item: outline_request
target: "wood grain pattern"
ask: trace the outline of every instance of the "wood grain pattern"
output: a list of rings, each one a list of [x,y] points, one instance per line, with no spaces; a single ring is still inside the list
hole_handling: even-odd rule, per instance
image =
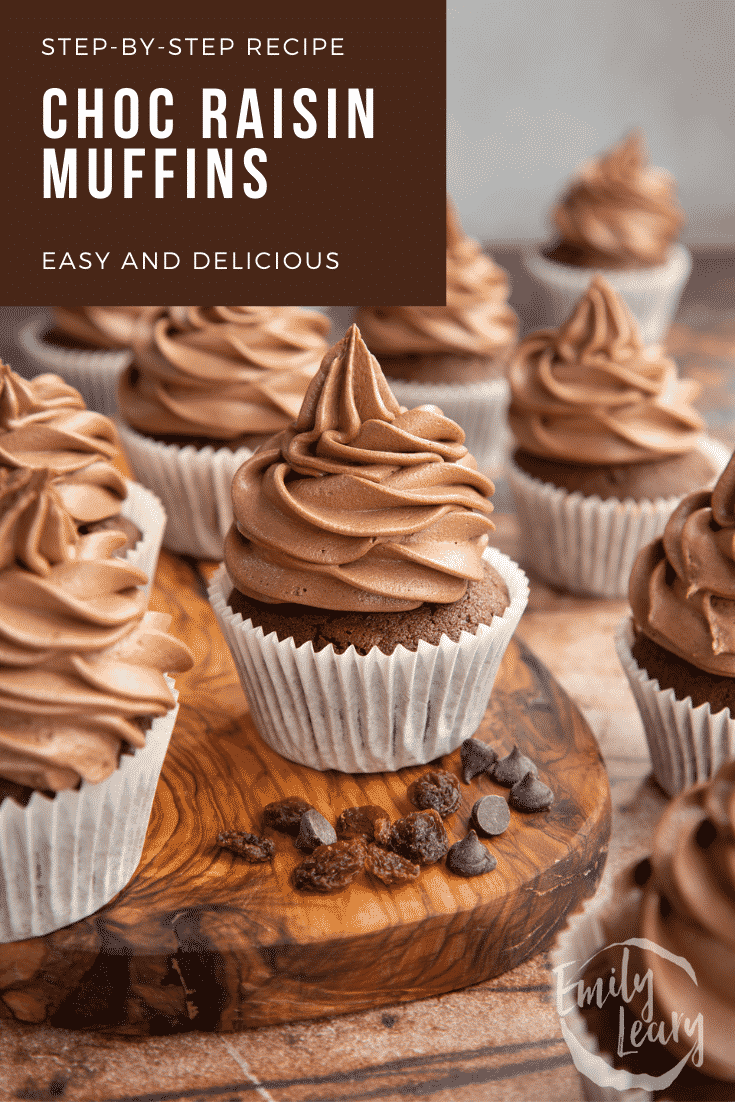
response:
[[[606,775],[594,738],[575,706],[525,646],[513,640],[502,665],[490,705],[478,735],[506,754],[517,741],[557,794],[551,811],[536,816],[513,812],[509,829],[490,844],[498,859],[497,871],[472,881],[454,877],[442,864],[427,868],[414,884],[388,888],[364,874],[345,891],[324,897],[296,892],[290,878],[300,856],[289,837],[272,832],[277,851],[273,864],[251,866],[216,846],[216,833],[229,828],[259,831],[263,805],[286,795],[301,795],[333,821],[345,806],[375,802],[397,819],[412,810],[406,788],[426,767],[369,775],[323,773],[285,761],[262,742],[251,723],[230,655],[217,629],[197,564],[163,553],[151,604],[174,615],[172,630],[189,644],[198,659],[194,669],[178,679],[181,707],[153,810],[142,861],[129,887],[96,915],[46,937],[0,947],[0,1015],[70,1027],[103,1029],[138,1035],[195,1029],[226,1030],[352,1011],[449,991],[498,975],[550,944],[566,913],[595,888],[604,864],[610,828],[610,801]],[[465,835],[473,802],[488,792],[505,792],[484,776],[463,787],[462,806],[446,823],[451,843]],[[459,750],[441,762],[459,774]]]

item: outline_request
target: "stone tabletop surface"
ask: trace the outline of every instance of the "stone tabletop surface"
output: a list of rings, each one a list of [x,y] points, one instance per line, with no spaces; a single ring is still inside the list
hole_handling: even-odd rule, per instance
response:
[[[436,998],[325,1020],[300,1022],[229,1035],[196,1033],[138,1040],[0,1021],[0,1102],[18,1099],[82,1102],[314,1102],[431,1100],[435,1102],[522,1102],[582,1098],[578,1077],[561,1034],[547,954],[542,954],[497,979]],[[666,802],[650,775],[649,758],[640,720],[615,652],[613,634],[628,609],[625,601],[599,601],[566,595],[541,584],[529,563],[531,599],[518,631],[580,707],[599,743],[609,774],[614,811],[612,841],[605,879],[646,852],[652,829]],[[693,275],[667,342],[683,373],[699,380],[703,388],[699,403],[713,436],[735,448],[735,257],[725,255],[697,256]],[[518,557],[517,528],[502,476],[498,478],[495,544],[511,556]],[[529,330],[535,322],[514,253],[495,249],[494,256],[515,276],[513,302]],[[26,310],[0,313],[0,352],[13,363],[12,330]]]

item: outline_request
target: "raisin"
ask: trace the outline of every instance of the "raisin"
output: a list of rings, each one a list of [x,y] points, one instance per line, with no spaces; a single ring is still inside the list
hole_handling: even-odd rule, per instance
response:
[[[364,868],[366,855],[365,844],[359,839],[339,840],[334,843],[317,847],[312,854],[297,866],[294,872],[294,882],[297,889],[304,891],[329,892],[341,890],[351,883]]]
[[[420,867],[396,853],[388,851],[373,843],[368,843],[367,848],[366,867],[368,871],[386,884],[402,883],[415,880],[420,872]]]
[[[220,847],[231,851],[251,863],[257,863],[272,860],[275,852],[275,845],[270,839],[242,831],[225,831],[217,834],[217,842]]]
[[[311,809],[311,805],[299,797],[288,797],[281,800],[270,803],[264,808],[263,821],[263,828],[270,827],[276,830],[293,835],[298,835],[300,827],[301,818],[305,811]]]
[[[421,810],[434,809],[442,818],[446,818],[456,810],[461,800],[461,792],[458,780],[452,773],[442,769],[436,769],[424,774],[409,787],[409,797],[412,803]]]
[[[468,738],[463,741],[461,748],[461,762],[463,770],[463,783],[468,784],[474,777],[483,772],[490,772],[498,757],[494,749],[473,738]]]
[[[337,835],[334,828],[322,814],[312,808],[302,814],[300,825],[300,831],[295,843],[296,847],[302,851],[310,853],[320,845],[328,845],[337,841]]]
[[[376,805],[363,805],[363,806],[347,808],[341,813],[337,821],[336,828],[338,836],[342,838],[352,838],[361,837],[366,840],[384,846],[389,843],[391,831],[391,822],[388,813]]]
[[[391,832],[390,848],[414,863],[421,865],[431,864],[441,859],[448,851],[448,838],[442,821],[436,810],[431,809],[412,813],[394,823]]]

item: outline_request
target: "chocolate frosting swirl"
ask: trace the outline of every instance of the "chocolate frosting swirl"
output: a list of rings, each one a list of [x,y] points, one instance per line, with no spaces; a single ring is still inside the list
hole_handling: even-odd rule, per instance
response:
[[[77,530],[72,518],[63,506],[48,470],[33,470],[27,467],[11,468],[0,466],[0,571],[17,562],[38,575],[48,575],[52,566],[73,557],[78,541]]]
[[[371,355],[355,325],[326,355],[308,391],[296,423],[262,446],[237,472],[233,485],[234,524],[225,542],[225,562],[236,588],[259,601],[296,603],[337,610],[398,611],[416,608],[424,602],[451,603],[463,597],[469,580],[483,578],[482,555],[490,522],[492,482],[480,473],[463,444],[464,432],[430,404],[408,411],[399,406],[387,384],[377,359]]]
[[[134,341],[145,340],[149,335],[156,317],[165,309],[160,306],[54,306],[53,311],[58,329],[76,339],[94,346],[116,349],[129,347]]]
[[[43,374],[30,381],[24,380],[4,364],[0,364],[0,462],[10,467],[21,466],[52,471],[55,485],[64,506],[79,524],[91,523],[117,515],[127,494],[125,480],[110,461],[117,451],[117,435],[113,422],[103,415],[87,409],[80,394],[54,374]]]
[[[577,178],[563,195],[552,213],[552,218],[561,236],[561,245],[578,253],[573,262],[583,266],[617,269],[655,266],[666,262],[668,253],[686,218],[676,200],[674,179],[665,170],[648,166],[643,134],[636,130],[608,152],[582,166]]]
[[[446,306],[425,306],[361,307],[356,317],[367,344],[377,354],[442,354],[479,355],[505,359],[516,339],[518,326],[517,316],[507,303],[509,287],[506,273],[482,252],[478,243],[465,235],[453,205],[447,199]]]
[[[522,339],[507,370],[512,394],[508,420],[519,447],[533,455],[573,463],[609,465],[637,462],[686,453],[696,447],[702,437],[703,421],[689,403],[700,392],[697,382],[678,379],[676,365],[656,348],[644,348],[630,310],[602,277],[597,275],[569,318],[557,329],[541,330]]]
[[[170,306],[154,326],[149,342],[135,344],[135,363],[122,376],[118,395],[121,413],[134,428],[146,434],[208,437],[214,440],[234,440],[246,434],[271,434],[282,430],[296,417],[305,393],[327,347],[328,318],[318,313],[295,307],[225,306]]]
[[[647,546],[639,553],[631,573],[629,596],[634,619],[638,629],[659,645],[701,669],[715,674],[735,677],[735,455],[730,460],[713,490],[697,491],[686,496],[669,519],[662,537]]]
[[[700,1012],[703,1020],[703,1056],[701,1072],[729,1081],[735,1080],[735,1047],[732,1042],[735,1006],[735,761],[724,764],[711,780],[674,797],[655,831],[651,876],[644,890],[640,915],[641,935],[677,956],[684,958],[695,972],[696,986],[683,968],[648,950],[644,954],[644,966],[651,969],[657,1020],[672,1021],[672,1011],[693,1023]],[[682,1029],[677,1043],[668,1042],[666,1046],[681,1057],[689,1051],[695,1038]]]
[[[75,786],[81,778],[96,784],[117,769],[120,750],[145,746],[144,730],[136,719],[166,714],[175,702],[163,673],[190,668],[193,660],[187,648],[165,632],[171,617],[146,611],[147,598],[140,586],[148,580],[141,571],[110,555],[125,539],[121,533],[107,531],[79,537],[48,471],[3,470],[0,486],[0,776],[23,785],[54,791]]]

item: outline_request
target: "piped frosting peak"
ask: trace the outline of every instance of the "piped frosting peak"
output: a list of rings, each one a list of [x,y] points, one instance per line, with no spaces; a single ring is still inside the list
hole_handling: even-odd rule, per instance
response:
[[[578,254],[569,261],[586,266],[613,269],[654,266],[666,262],[669,249],[684,221],[684,215],[675,198],[675,184],[669,173],[649,166],[642,132],[634,129],[623,141],[603,155],[587,162],[562,197],[552,216],[561,237],[562,245]]]
[[[230,575],[239,590],[260,601],[296,603],[341,610],[398,611],[413,608],[428,600],[446,604],[462,598],[469,579],[483,578],[482,555],[490,527],[492,482],[481,475],[463,443],[464,432],[432,405],[407,411],[398,405],[378,365],[355,326],[325,356],[294,424],[264,445],[238,471],[233,484],[235,523],[226,541],[225,556]]]

